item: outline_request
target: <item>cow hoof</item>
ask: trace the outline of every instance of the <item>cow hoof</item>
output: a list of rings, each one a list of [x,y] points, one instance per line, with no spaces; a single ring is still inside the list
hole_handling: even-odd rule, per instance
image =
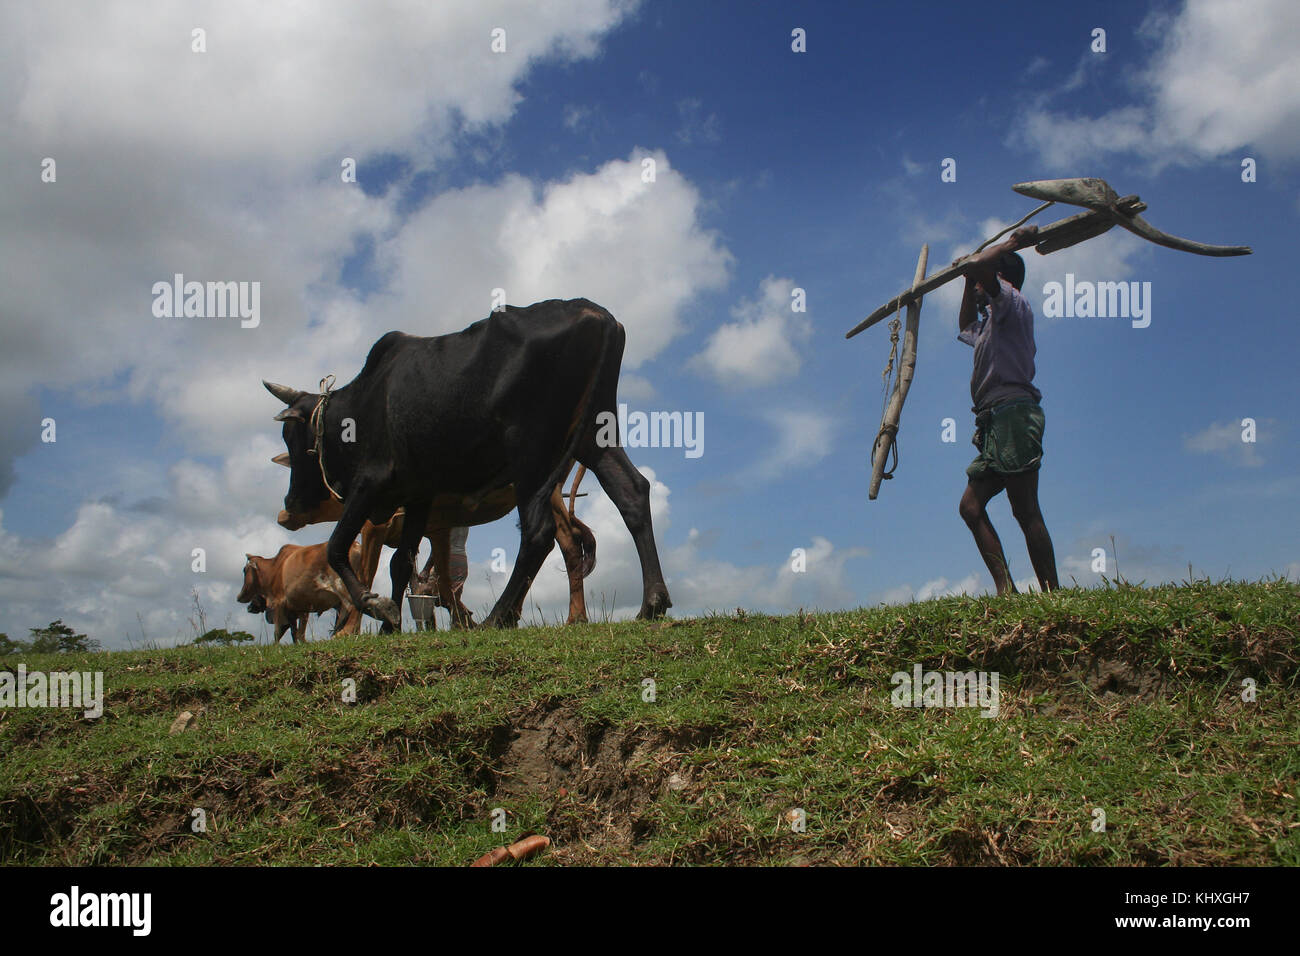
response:
[[[652,620],[663,616],[672,605],[668,595],[666,589],[660,589],[647,596],[644,600],[636,619]]]
[[[401,625],[401,616],[400,609],[389,597],[376,596],[368,602],[367,613],[381,622],[386,626],[386,630],[400,631]]]

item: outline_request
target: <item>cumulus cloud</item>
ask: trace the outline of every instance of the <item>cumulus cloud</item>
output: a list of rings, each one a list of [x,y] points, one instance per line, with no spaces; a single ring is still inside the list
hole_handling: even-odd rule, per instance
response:
[[[40,626],[58,617],[112,649],[145,640],[165,645],[192,635],[188,624],[194,591],[209,615],[209,626],[220,626],[228,617],[235,628],[257,630],[234,600],[240,586],[245,552],[272,555],[291,538],[271,520],[283,489],[282,469],[270,463],[271,444],[268,439],[218,469],[183,459],[169,469],[169,490],[156,507],[148,511],[107,501],[86,501],[76,508],[71,527],[48,542],[21,537],[4,530],[0,511],[0,604],[4,609],[4,628],[13,636],[25,636],[24,627]],[[195,570],[195,549],[202,549],[203,570]],[[255,458],[264,462],[265,468],[250,467]]]
[[[691,360],[692,367],[712,377],[725,386],[742,388],[765,385],[797,375],[802,364],[798,347],[811,337],[812,328],[807,313],[793,311],[795,280],[770,276],[761,281],[757,295],[738,304],[732,311],[735,322],[723,324],[709,338],[703,350]]]
[[[1274,423],[1270,421],[1262,421],[1249,426],[1243,424],[1243,420],[1234,420],[1223,423],[1212,423],[1200,431],[1183,437],[1184,448],[1189,451],[1204,454],[1215,454],[1232,464],[1247,467],[1258,467],[1265,463],[1257,447],[1271,434]],[[1247,435],[1253,435],[1254,441],[1244,440]]]
[[[706,111],[701,100],[693,96],[678,101],[677,108],[681,124],[675,134],[678,140],[684,145],[702,144],[711,145],[721,141],[720,122],[716,113]]]
[[[1076,166],[1080,159],[1127,152],[1147,157],[1158,167],[1170,163],[1188,164],[1215,158],[1250,145],[1287,162],[1300,157],[1300,60],[1294,55],[1295,38],[1300,29],[1300,8],[1290,0],[1255,0],[1247,4],[1227,4],[1209,0],[1190,0],[1176,16],[1157,14],[1148,18],[1139,34],[1155,47],[1150,67],[1136,78],[1136,102],[1098,114],[1086,110],[1075,113],[1049,106],[1045,96],[1026,111],[1013,138],[1037,149],[1049,166]]]
[[[544,4],[505,0],[429,4],[407,0],[387,0],[362,7],[346,2],[318,3],[289,16],[255,0],[202,0],[181,6],[161,0],[144,3],[106,0],[64,17],[57,8],[5,3],[7,80],[20,82],[12,117],[47,140],[64,135],[85,143],[118,143],[170,152],[179,145],[202,156],[244,159],[252,147],[263,161],[298,167],[308,155],[314,165],[377,143],[402,151],[431,150],[445,154],[458,127],[496,124],[509,117],[521,98],[514,85],[540,58],[573,59],[593,56],[601,38],[636,6],[623,0],[565,0]],[[505,29],[506,52],[493,52],[491,31]],[[192,29],[205,29],[205,53],[193,52]]]
[[[359,235],[391,235],[398,226],[395,197],[374,197],[339,178],[342,158],[356,158],[363,181],[372,155],[402,152],[426,168],[450,157],[462,133],[508,122],[521,98],[515,86],[538,60],[585,58],[634,5],[616,0],[570,0],[544,5],[494,0],[473,4],[388,3],[360,9],[345,3],[317,4],[297,18],[275,15],[268,5],[248,2],[172,4],[102,2],[67,18],[57,8],[6,3],[0,45],[0,166],[31,169],[0,194],[0,259],[24,281],[0,288],[0,311],[13,331],[0,358],[0,382],[23,392],[49,385],[153,403],[194,451],[217,453],[267,412],[255,385],[274,355],[281,374],[312,385],[326,369],[337,371],[388,327],[405,327],[427,307],[390,326],[391,316],[359,311],[338,288],[338,273]],[[225,320],[157,319],[150,312],[152,284],[179,273],[190,279],[260,281],[262,322],[253,330]],[[0,430],[0,492],[24,442]],[[508,53],[491,53],[490,30],[507,29]],[[207,53],[191,52],[191,30],[206,29]],[[40,158],[56,161],[56,182],[40,181]]]
[[[486,0],[472,4],[320,4],[295,19],[253,2],[97,4],[66,18],[58,8],[5,3],[0,48],[0,165],[31,171],[0,193],[0,256],[21,280],[0,287],[7,332],[0,358],[0,496],[13,480],[13,462],[39,439],[36,388],[61,391],[76,402],[122,408],[141,403],[164,420],[184,457],[174,462],[104,462],[96,500],[66,502],[72,525],[51,541],[19,536],[0,525],[0,627],[13,632],[58,616],[116,647],[127,633],[165,642],[186,633],[191,587],[214,615],[232,610],[245,551],[268,554],[291,539],[274,524],[287,474],[268,460],[283,448],[270,418],[278,406],[257,384],[263,377],[310,389],[327,372],[346,383],[359,369],[370,344],[391,327],[429,335],[458,329],[488,313],[492,288],[505,287],[512,303],[582,295],[608,306],[630,331],[625,368],[654,357],[684,329],[679,312],[692,295],[725,282],[731,257],[699,223],[700,195],[662,153],[643,150],[541,183],[516,175],[439,194],[410,210],[398,189],[375,195],[339,178],[342,158],[355,157],[363,184],[374,157],[399,155],[413,175],[457,155],[467,134],[501,129],[522,102],[518,86],[534,63],[588,57],[636,5],[620,0],[562,0],[552,5]],[[157,319],[151,312],[153,284],[179,273],[190,279],[261,282],[261,322],[244,330],[235,319]],[[363,300],[341,280],[342,266],[363,238],[374,247],[379,288]],[[490,30],[506,29],[508,53],[490,53]],[[191,53],[191,29],[205,28],[207,53]],[[40,181],[42,156],[56,160],[56,182]],[[207,572],[190,570],[195,547],[206,551]],[[296,544],[324,539],[328,528],[296,534]],[[628,391],[654,394],[648,381],[633,378]],[[655,161],[654,181],[643,179],[644,159]]]
[[[980,575],[977,571],[955,582],[951,582],[944,576],[927,581],[918,589],[907,583],[884,591],[879,598],[879,603],[892,604],[909,603],[913,601],[925,601],[940,597],[976,594],[979,587]]]
[[[671,167],[665,154],[637,149],[626,159],[610,160],[595,170],[541,186],[514,174],[493,185],[483,184],[442,192],[409,219],[400,232],[380,246],[375,256],[392,292],[368,300],[367,306],[393,318],[404,317],[409,331],[432,335],[457,330],[490,312],[494,289],[501,289],[510,304],[526,304],[540,299],[586,297],[609,309],[629,330],[624,366],[632,369],[659,354],[684,328],[680,310],[696,293],[724,285],[732,259],[717,236],[699,226],[701,199],[696,189]],[[653,162],[654,180],[647,182],[645,160]]]
[[[774,433],[773,437],[766,450],[748,469],[748,476],[757,480],[772,480],[795,470],[807,469],[825,457],[831,451],[836,426],[833,419],[821,412],[803,409],[776,408],[766,412],[763,417]]]

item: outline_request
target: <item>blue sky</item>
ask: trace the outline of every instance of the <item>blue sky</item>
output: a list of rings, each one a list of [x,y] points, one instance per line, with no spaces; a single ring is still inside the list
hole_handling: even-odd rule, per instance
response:
[[[656,534],[677,613],[853,606],[992,587],[956,507],[971,457],[970,350],[956,341],[956,285],[925,300],[915,381],[903,413],[898,474],[867,502],[868,452],[879,422],[888,333],[883,324],[848,342],[843,332],[909,282],[922,241],[935,270],[1035,205],[1009,189],[1017,181],[1092,174],[1144,199],[1154,226],[1206,242],[1253,245],[1253,257],[1210,260],[1152,246],[1118,230],[1048,258],[1026,251],[1047,430],[1040,496],[1063,581],[1097,587],[1092,548],[1118,549],[1119,569],[1130,580],[1299,574],[1295,236],[1300,209],[1300,79],[1292,57],[1300,21],[1291,4],[1259,1],[1230,15],[1210,4],[957,5],[941,14],[912,5],[570,2],[539,12],[522,3],[367,6],[365,23],[329,3],[307,25],[267,24],[255,5],[105,8],[78,24],[6,4],[3,164],[17,182],[4,198],[4,253],[18,278],[4,290],[0,452],[0,630],[16,637],[59,616],[110,646],[189,637],[192,588],[214,623],[251,621],[233,601],[244,554],[325,539],[327,527],[289,535],[273,524],[288,474],[268,462],[281,446],[261,377],[307,388],[328,372],[347,382],[383,331],[444,334],[484,317],[498,285],[513,303],[585,295],[610,308],[629,331],[621,399],[634,408],[704,413],[705,453],[633,448],[631,458],[655,477]],[[179,271],[190,277],[262,281],[262,324],[151,316],[150,285]],[[591,478],[579,513],[597,530],[599,564],[586,589],[593,609],[634,610],[638,583],[630,540]],[[1124,318],[1044,318],[1043,285],[1075,278],[1151,283],[1152,324],[1139,330]],[[480,611],[505,582],[487,568],[492,548],[517,549],[514,517],[471,531],[469,603]],[[1018,528],[1001,498],[990,508],[1018,582],[1033,577]],[[556,552],[534,590],[536,618],[563,615],[565,591]],[[359,183],[340,182],[340,158],[356,158]],[[44,156],[58,159],[57,183],[39,181]],[[56,420],[57,442],[40,442],[40,420]],[[192,52],[192,27],[207,29],[207,52]],[[805,290],[807,313],[789,311],[792,288]],[[806,572],[790,570],[793,548],[809,552]],[[496,26],[506,30],[507,52],[488,49]],[[205,573],[190,570],[192,547],[207,552]],[[792,29],[806,30],[806,53],[791,51]],[[1256,160],[1257,182],[1242,182],[1243,158]],[[1245,417],[1256,420],[1256,442],[1240,441]],[[658,164],[652,185],[638,175],[646,157]],[[941,441],[943,419],[956,420],[956,442]],[[940,180],[945,158],[956,160],[956,182]],[[1096,27],[1105,29],[1106,52],[1091,52]]]

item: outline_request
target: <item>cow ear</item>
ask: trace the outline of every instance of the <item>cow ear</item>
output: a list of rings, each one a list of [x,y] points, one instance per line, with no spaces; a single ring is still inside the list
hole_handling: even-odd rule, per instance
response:
[[[288,408],[276,415],[273,420],[283,422],[291,420],[305,423],[306,420],[302,413],[297,410],[292,408]]]
[[[270,460],[274,463],[286,467],[291,467],[288,453],[286,452],[275,456]]]
[[[302,391],[285,386],[263,380],[263,384],[269,392],[288,406],[292,406],[306,393]]]

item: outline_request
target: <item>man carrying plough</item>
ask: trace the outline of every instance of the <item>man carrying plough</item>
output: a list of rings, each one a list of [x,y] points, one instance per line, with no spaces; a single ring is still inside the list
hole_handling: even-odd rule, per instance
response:
[[[959,507],[1000,594],[1015,592],[1001,542],[987,515],[986,503],[1005,488],[1014,515],[1023,532],[1040,587],[1044,592],[1058,587],[1053,546],[1038,504],[1038,482],[1044,425],[1040,391],[1033,386],[1035,348],[1032,309],[1020,291],[1025,272],[1024,262],[1015,250],[1033,245],[1039,229],[1031,225],[1016,230],[1006,241],[983,250],[958,263],[966,280],[959,318],[959,339],[974,348],[974,368],[970,386],[977,424],[973,442],[980,453],[967,469],[968,482]]]

